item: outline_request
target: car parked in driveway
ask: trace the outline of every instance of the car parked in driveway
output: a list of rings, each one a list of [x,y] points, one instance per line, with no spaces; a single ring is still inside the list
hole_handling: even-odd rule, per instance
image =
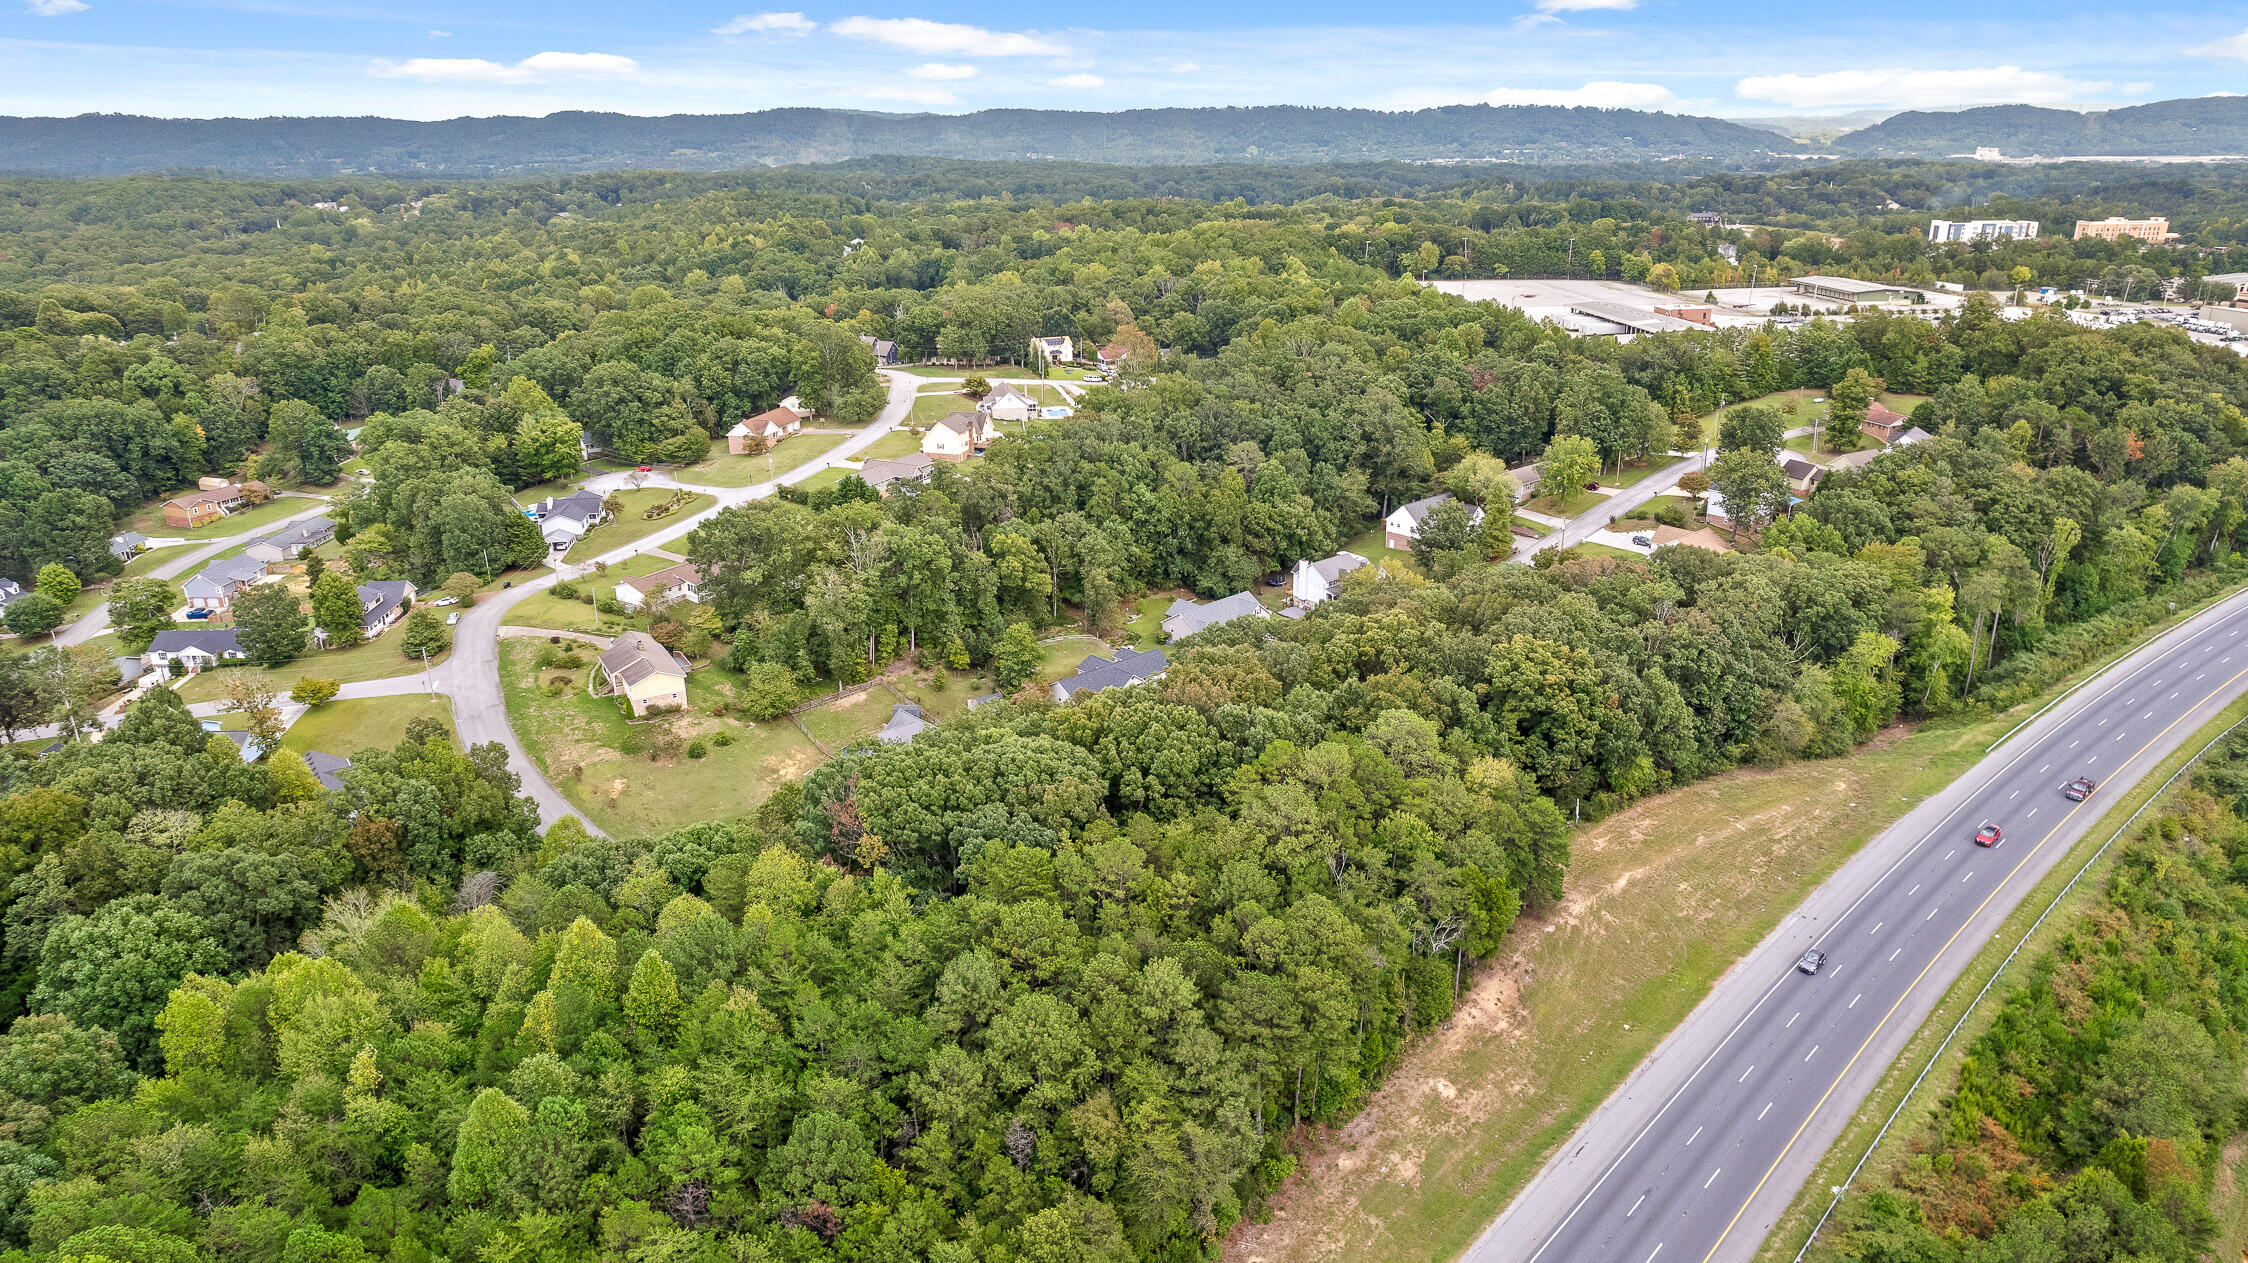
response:
[[[434,600],[431,604],[437,607],[444,607],[454,605],[458,603],[458,598],[449,595]]]
[[[2082,802],[2095,790],[2096,784],[2091,778],[2081,775],[2064,784],[2062,792],[2071,801]]]
[[[462,615],[457,611],[448,614],[446,621],[446,626],[452,626],[457,625]]]
[[[2000,826],[1986,821],[1979,826],[1974,836],[1975,844],[1982,847],[1996,847],[2002,840],[2003,832]]]
[[[1816,974],[1827,961],[1827,953],[1817,949],[1813,949],[1804,953],[1797,963],[1797,969],[1807,974]]]
[[[1652,547],[1652,542],[1651,537],[1643,534],[1630,536],[1630,541],[1633,545],[1643,547]]]

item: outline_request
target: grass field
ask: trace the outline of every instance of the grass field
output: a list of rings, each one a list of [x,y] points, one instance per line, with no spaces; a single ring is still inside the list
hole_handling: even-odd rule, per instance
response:
[[[1043,645],[1044,659],[1039,677],[1049,683],[1075,674],[1080,663],[1088,656],[1097,656],[1106,659],[1113,659],[1115,652],[1113,647],[1096,637],[1085,635],[1072,635],[1049,645]],[[1163,599],[1167,606],[1169,597]]]
[[[1542,523],[1518,514],[1511,518],[1512,525],[1529,531],[1538,538],[1543,538],[1551,533],[1554,528]]]
[[[1788,429],[1811,425],[1815,414],[1824,413],[1826,404],[1811,401],[1826,398],[1826,391],[1811,388],[1779,392],[1743,402],[1776,408],[1786,420]],[[1926,400],[1929,396],[1889,392],[1884,392],[1877,396],[1877,402],[1893,411],[1908,415],[1917,404]],[[1718,437],[1720,421],[1724,415],[1744,403],[1734,403],[1718,410],[1704,420],[1704,435],[1713,444]]]
[[[275,498],[262,505],[251,506],[198,528],[188,529],[169,526],[163,521],[161,502],[143,508],[117,527],[117,531],[134,530],[153,538],[177,538],[195,541],[206,541],[241,534],[297,514],[322,507],[322,501],[291,496]]]
[[[170,558],[179,556],[195,547],[190,543],[146,550],[132,558],[118,575],[84,586],[79,596],[66,607],[66,624],[106,603],[111,585],[123,579],[144,576]],[[14,642],[20,646],[26,644],[18,637]]]
[[[1664,495],[1651,498],[1630,516],[1613,520],[1610,524],[1611,529],[1622,531],[1638,529],[1649,529],[1658,524],[1650,515],[1656,505],[1667,505],[1673,507],[1686,518],[1689,528],[1693,523],[1695,518],[1691,500],[1681,495]]]
[[[1378,525],[1372,529],[1362,532],[1345,543],[1343,550],[1355,553],[1374,562],[1387,562],[1402,566],[1409,570],[1416,568],[1409,552],[1388,547],[1386,543],[1386,531]]]
[[[953,412],[973,412],[976,408],[975,401],[955,392],[939,392],[919,394],[904,424],[923,429]]]
[[[277,669],[248,666],[218,667],[175,682],[175,690],[190,703],[223,699],[231,681],[245,677],[260,679],[285,698],[300,678],[325,678],[347,683],[393,678],[419,672],[424,666],[419,658],[408,659],[400,652],[401,634],[396,626],[382,636],[351,648],[325,651],[313,649],[293,663]],[[447,655],[433,655],[429,663],[433,667],[443,662]]]
[[[784,440],[768,455],[736,456],[728,454],[724,438],[712,441],[710,459],[675,471],[674,477],[682,483],[730,487],[751,486],[823,455],[850,437],[848,433],[810,433],[792,436]]]
[[[630,544],[668,527],[716,503],[715,497],[699,493],[691,494],[672,514],[652,520],[641,518],[642,511],[669,500],[674,492],[661,488],[638,488],[616,492],[622,508],[612,521],[591,530],[569,550],[564,560],[580,563]]]
[[[1579,488],[1572,489],[1566,498],[1559,501],[1549,494],[1536,497],[1526,503],[1523,507],[1531,511],[1563,518],[1572,518],[1604,502],[1608,497]]]
[[[629,725],[615,700],[587,696],[584,669],[542,672],[543,676],[567,675],[570,685],[554,697],[532,678],[538,640],[507,640],[500,647],[501,680],[511,721],[527,752],[575,805],[604,830],[624,836],[659,833],[696,821],[733,818],[753,810],[776,786],[807,774],[826,757],[787,720],[755,722],[707,713],[711,704],[731,697],[730,672],[708,667],[689,676],[689,711],[668,722],[681,737],[707,739],[722,731],[733,737],[729,746],[709,745],[705,759],[674,758],[653,763],[644,751],[663,724]],[[888,719],[891,694],[879,688],[814,713],[823,717],[807,723],[833,746],[873,731]]]
[[[348,758],[363,749],[392,747],[404,738],[408,722],[425,715],[444,722],[449,731],[453,726],[450,702],[445,696],[416,695],[333,701],[308,711],[289,728],[281,745],[302,753],[316,750]]]
[[[1161,622],[1165,611],[1178,594],[1164,593],[1143,596],[1135,603],[1135,616],[1126,623],[1126,632],[1133,647],[1144,650],[1159,646],[1162,642]]]
[[[1337,1132],[1316,1139],[1304,1160],[1305,1174],[1278,1199],[1274,1222],[1237,1231],[1228,1258],[1395,1260],[1448,1259],[1463,1249],[1564,1138],[1704,996],[1717,978],[1826,875],[1904,810],[1957,777],[2010,720],[1972,726],[1889,731],[1851,758],[1736,771],[1647,800],[1574,836],[1567,894],[1558,905],[1523,917],[1498,963],[1473,982],[1450,1025],[1417,1044],[1367,1108]]]
[[[2116,832],[2140,804],[2215,736],[2248,716],[2248,697],[2226,708],[2129,788],[2102,785],[2111,806],[1989,939],[1885,1073],[1767,1237],[1756,1258],[1761,1263],[1792,1260],[1832,1196],[1828,1190],[1843,1181],[1966,1008],[2009,953],[2094,850]],[[2080,915],[2101,901],[2113,849],[2032,937],[2005,980],[1995,987],[1947,1050],[1858,1178],[1857,1189],[1882,1188],[1915,1141],[1924,1136],[1936,1109],[1957,1084],[1961,1062],[2040,954],[2077,928]],[[2219,1239],[2203,1258],[2239,1258],[2248,1247],[2248,1208],[2237,1189],[2227,1198],[2222,1174],[2214,1208],[2222,1212]],[[2226,1165],[2237,1179],[2244,1151],[2238,1142],[2226,1150]]]
[[[921,450],[921,437],[904,430],[895,430],[883,435],[860,453],[862,459],[891,458],[902,457]]]
[[[624,628],[646,629],[649,624],[646,615],[600,615],[597,606],[578,599],[563,600],[549,587],[516,601],[503,615],[503,625],[611,635]],[[600,597],[613,597],[615,584],[619,578],[648,574],[675,564],[668,558],[650,552],[637,555],[610,566],[605,573],[591,574],[576,582],[578,592],[592,590]]]
[[[1595,478],[1604,488],[1627,488],[1635,485],[1650,475],[1668,467],[1676,461],[1666,456],[1662,459],[1649,461],[1625,461],[1620,474],[1609,468],[1596,472]]]
[[[1644,559],[1643,555],[1634,551],[1590,541],[1586,541],[1571,546],[1563,551],[1564,555],[1585,556],[1604,556],[1634,559]]]
[[[838,467],[823,470],[788,485],[809,492],[833,486],[847,476],[855,475],[855,471]]]

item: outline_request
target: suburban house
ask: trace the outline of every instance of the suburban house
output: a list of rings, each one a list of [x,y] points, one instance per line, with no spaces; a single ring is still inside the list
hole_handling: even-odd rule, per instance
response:
[[[315,779],[325,788],[332,791],[339,791],[345,788],[339,774],[353,766],[347,758],[318,751],[307,751],[302,757]]]
[[[1343,577],[1370,564],[1369,559],[1346,550],[1321,561],[1299,560],[1292,574],[1290,589],[1292,600],[1300,607],[1314,606],[1339,594]]]
[[[208,610],[214,613],[226,612],[230,607],[232,597],[240,588],[256,584],[266,575],[264,563],[244,555],[211,563],[181,585],[189,610]]]
[[[235,745],[243,762],[251,763],[263,758],[269,751],[259,739],[246,730],[224,730],[219,719],[204,719],[200,723],[202,731],[213,736],[223,737]]]
[[[895,366],[899,361],[899,351],[895,342],[876,338],[871,335],[860,335],[859,340],[871,350],[878,366]]]
[[[794,411],[785,407],[777,406],[765,412],[744,419],[729,430],[727,436],[729,454],[740,455],[766,450],[802,429],[802,418]]]
[[[682,562],[647,575],[623,578],[615,586],[614,591],[617,601],[629,610],[636,610],[651,600],[685,600],[700,603],[700,586],[706,575],[692,563]]]
[[[1808,497],[1825,474],[1826,469],[1804,458],[1790,455],[1783,458],[1779,462],[1786,477],[1791,492],[1799,498]]]
[[[877,738],[884,743],[907,743],[929,727],[918,704],[898,703],[893,705],[889,721],[876,734]]]
[[[1861,470],[1883,453],[1880,449],[1867,449],[1844,454],[1832,458],[1828,465],[1829,470]]]
[[[1893,441],[1892,447],[1905,447],[1928,440],[1934,436],[1917,426],[1913,426],[1908,428]]]
[[[168,670],[174,659],[181,663],[186,674],[193,674],[224,661],[246,661],[247,651],[240,645],[236,632],[230,629],[197,628],[158,631],[141,660],[142,664],[151,670]]]
[[[109,552],[121,560],[128,560],[148,545],[148,537],[138,532],[126,531],[112,538],[109,544]]]
[[[644,716],[650,708],[683,708],[687,701],[686,679],[691,668],[687,659],[669,650],[645,632],[627,630],[618,636],[610,649],[600,656],[589,680],[589,692],[594,696],[623,696],[635,718]]]
[[[1130,354],[1130,348],[1123,343],[1111,343],[1100,348],[1096,354],[1098,361],[1104,368],[1112,367],[1125,359]]]
[[[893,485],[900,482],[926,483],[934,467],[934,460],[927,452],[915,452],[899,458],[871,458],[864,460],[858,473],[860,478],[884,497],[888,496]]]
[[[1049,335],[1032,339],[1032,348],[1050,365],[1064,364],[1075,359],[1073,339],[1068,335]]]
[[[1176,641],[1210,627],[1242,617],[1268,617],[1270,612],[1251,592],[1243,591],[1209,603],[1198,603],[1183,599],[1174,600],[1165,613],[1161,626],[1169,640]]]
[[[4,610],[6,606],[27,594],[26,589],[11,578],[0,577],[0,610]]]
[[[922,453],[938,460],[962,461],[988,447],[994,436],[991,421],[980,412],[954,412],[936,421],[923,436]]]
[[[1078,695],[1137,684],[1160,678],[1167,668],[1167,659],[1162,650],[1136,651],[1128,647],[1119,649],[1113,660],[1089,656],[1080,663],[1076,674],[1054,683],[1051,689],[1054,701],[1065,702]]]
[[[164,520],[168,526],[191,529],[209,524],[246,506],[262,503],[271,498],[270,491],[262,482],[254,481],[238,484],[205,478],[206,485],[191,493],[166,501],[161,508]]]
[[[289,568],[307,554],[332,540],[336,530],[336,523],[325,517],[313,517],[287,526],[246,546],[242,555],[260,562],[270,571]]]
[[[1439,493],[1398,507],[1385,518],[1385,533],[1387,547],[1400,550],[1408,549],[1417,537],[1422,523],[1434,508],[1452,498],[1450,493]],[[1470,516],[1473,523],[1480,524],[1484,515],[1482,509],[1470,506]]]
[[[358,593],[362,607],[362,632],[366,638],[373,639],[403,618],[410,609],[417,595],[417,588],[406,580],[378,580],[359,584]]]
[[[979,409],[994,421],[1025,421],[1036,415],[1038,404],[1029,394],[1010,384],[1001,383],[979,405]]]
[[[1892,442],[1910,425],[1910,417],[1876,404],[1869,407],[1865,419],[1859,427],[1861,433],[1885,444]]]
[[[526,511],[526,515],[539,524],[543,536],[553,551],[565,551],[587,532],[605,519],[604,498],[597,492],[581,490],[566,496],[549,498],[539,502]]]

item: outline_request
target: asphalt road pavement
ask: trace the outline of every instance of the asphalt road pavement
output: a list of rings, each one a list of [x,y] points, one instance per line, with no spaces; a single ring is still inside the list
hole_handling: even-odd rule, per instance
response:
[[[2248,592],[2228,598],[2155,640],[2066,697],[1864,847],[1717,983],[1712,992],[1570,1139],[1465,1256],[1474,1263],[1735,1263],[1749,1259],[1843,1127],[1943,994],[2017,905],[2109,808],[2248,687]],[[2078,774],[2099,782],[2088,801],[2071,803],[2060,788]],[[1815,976],[1796,969],[1797,958],[1814,947],[1828,956]],[[1997,847],[1979,847],[1972,838],[1985,821],[2004,830]]]

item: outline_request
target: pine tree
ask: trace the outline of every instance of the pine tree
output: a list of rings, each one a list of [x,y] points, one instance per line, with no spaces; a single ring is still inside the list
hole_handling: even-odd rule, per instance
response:
[[[676,1035],[682,1005],[676,976],[671,964],[651,948],[643,953],[634,970],[624,1001],[624,1013],[640,1046],[651,1049],[666,1048]]]

